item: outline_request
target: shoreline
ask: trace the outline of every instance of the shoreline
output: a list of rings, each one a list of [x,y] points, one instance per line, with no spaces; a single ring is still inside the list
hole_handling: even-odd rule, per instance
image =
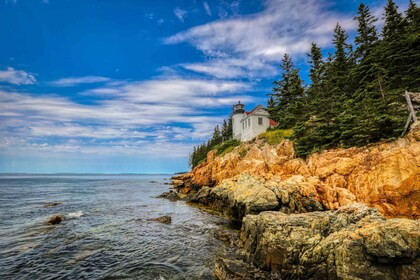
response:
[[[207,155],[207,159],[190,172],[172,176],[172,191],[176,198],[184,200],[190,205],[198,205],[218,214],[242,222],[239,237],[224,237],[235,246],[235,253],[219,256],[214,269],[216,279],[416,279],[420,273],[420,224],[419,220],[420,176],[418,165],[420,161],[420,127],[415,125],[407,136],[394,141],[374,144],[364,147],[330,150],[314,155],[305,160],[294,157],[293,143],[286,140],[275,146],[270,146],[260,141],[242,144],[229,153],[218,157],[211,150]]]

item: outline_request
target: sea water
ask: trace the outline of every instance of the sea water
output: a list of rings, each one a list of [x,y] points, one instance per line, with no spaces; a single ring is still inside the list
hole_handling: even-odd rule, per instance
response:
[[[216,255],[223,249],[222,243],[214,238],[214,231],[221,227],[229,226],[229,221],[187,205],[183,201],[173,202],[155,197],[168,189],[169,175],[122,175],[118,176],[90,175],[24,175],[2,176],[0,178],[0,279],[160,279],[212,279],[212,272]],[[44,222],[51,216],[56,214],[63,215],[64,221],[56,225],[48,225]],[[163,224],[150,220],[168,214],[172,219],[172,224]],[[48,206],[56,201],[57,205]]]

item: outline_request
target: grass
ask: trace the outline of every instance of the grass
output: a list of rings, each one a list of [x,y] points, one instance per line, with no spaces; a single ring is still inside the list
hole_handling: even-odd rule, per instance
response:
[[[259,135],[258,138],[259,139],[265,140],[268,144],[272,145],[280,143],[283,139],[285,139],[290,138],[293,134],[293,129],[276,129],[272,130],[269,130]]]
[[[235,139],[231,140],[229,140],[221,143],[214,148],[215,151],[217,156],[222,156],[232,151],[236,146],[240,145],[240,141]]]

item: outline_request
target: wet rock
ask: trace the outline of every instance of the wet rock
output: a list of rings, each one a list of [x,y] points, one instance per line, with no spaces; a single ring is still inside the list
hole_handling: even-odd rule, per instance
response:
[[[62,204],[62,202],[48,202],[50,203],[45,203],[43,206],[44,208],[53,207],[57,206]]]
[[[208,204],[209,202],[211,192],[211,188],[204,186],[204,187],[200,189],[196,192],[192,193],[188,198],[189,201],[197,203]]]
[[[158,183],[158,181],[152,180],[153,181],[149,181],[149,183]]]
[[[244,249],[248,252],[250,261],[256,266],[264,270],[270,270],[274,276],[280,279],[417,279],[420,271],[420,228],[418,220],[398,219],[385,219],[376,209],[360,204],[351,204],[335,211],[315,212],[288,215],[280,212],[267,211],[256,215],[248,215],[244,218],[240,236]]]
[[[168,192],[163,193],[157,197],[160,198],[165,198],[171,201],[176,201],[181,199],[177,193],[171,190]]]
[[[237,245],[239,242],[239,232],[233,230],[223,229],[218,229],[214,231],[214,237],[217,239],[232,245]]]
[[[61,215],[54,215],[50,217],[46,220],[47,225],[48,224],[53,225],[61,223],[64,219],[63,218]]]
[[[269,273],[258,269],[251,264],[247,263],[240,259],[224,258],[222,257],[217,260],[215,264],[214,273],[215,278],[221,280],[268,280],[273,279]]]
[[[157,218],[149,219],[152,221],[161,222],[159,223],[167,224],[171,224],[172,220],[170,216],[164,215],[166,216],[162,216]]]

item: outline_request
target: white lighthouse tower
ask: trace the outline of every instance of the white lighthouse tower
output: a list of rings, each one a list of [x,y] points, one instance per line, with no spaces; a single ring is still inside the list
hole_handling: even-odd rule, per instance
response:
[[[244,107],[246,106],[245,105],[240,103],[240,101],[239,100],[238,104],[233,105],[232,120],[232,126],[233,138],[236,139],[241,140],[242,129],[241,120],[243,119],[245,112]]]

